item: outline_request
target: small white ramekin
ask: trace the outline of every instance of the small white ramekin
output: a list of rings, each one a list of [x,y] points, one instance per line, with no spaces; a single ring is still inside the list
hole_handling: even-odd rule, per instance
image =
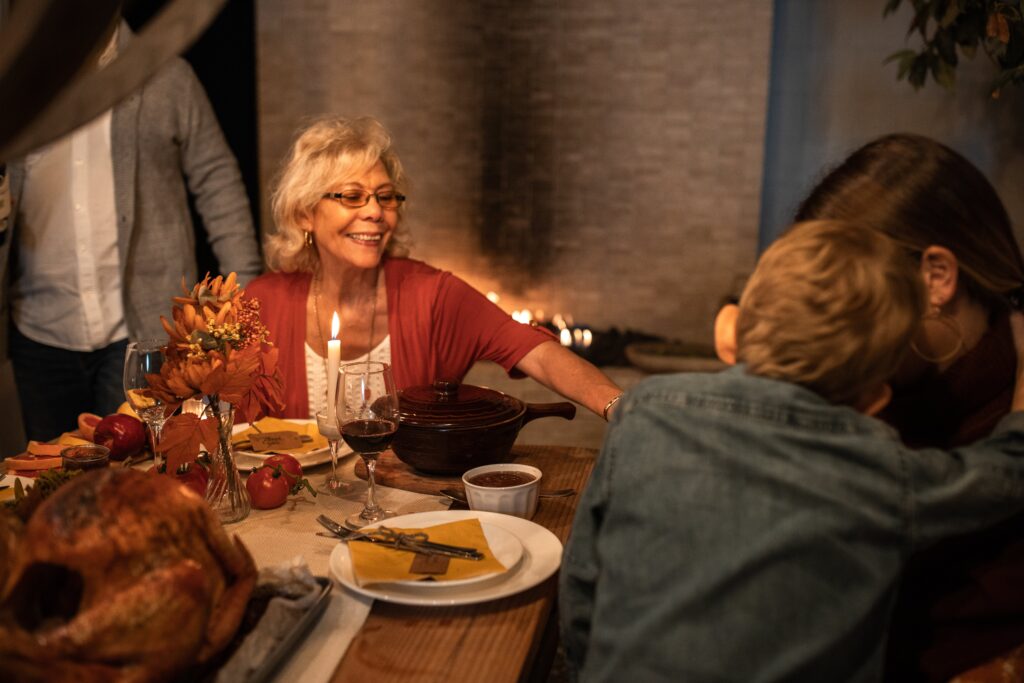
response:
[[[481,466],[463,473],[462,479],[469,507],[474,510],[486,511],[507,514],[531,520],[537,509],[542,470],[532,466],[512,463]],[[495,487],[481,486],[470,483],[469,479],[481,474],[497,471],[517,471],[534,476],[532,481],[519,485],[507,487]]]

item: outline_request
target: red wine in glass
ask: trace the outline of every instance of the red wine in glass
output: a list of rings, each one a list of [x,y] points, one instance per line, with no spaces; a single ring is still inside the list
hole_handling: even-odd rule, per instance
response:
[[[388,448],[397,430],[397,425],[390,420],[376,419],[356,419],[343,424],[341,431],[342,437],[346,444],[362,456],[367,457],[377,456]]]
[[[336,416],[342,439],[362,458],[367,470],[367,498],[362,511],[347,518],[345,523],[352,528],[357,528],[394,516],[393,512],[382,507],[376,503],[374,472],[378,457],[391,443],[399,424],[398,409],[398,397],[390,367],[387,363],[368,361],[360,361],[343,365],[340,369]]]

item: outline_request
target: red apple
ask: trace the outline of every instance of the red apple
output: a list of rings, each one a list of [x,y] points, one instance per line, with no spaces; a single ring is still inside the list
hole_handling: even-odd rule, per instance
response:
[[[94,433],[94,439],[95,443],[105,446],[110,450],[110,459],[119,461],[137,454],[145,446],[146,440],[145,428],[141,421],[133,417],[119,413],[110,415],[101,420],[96,426]]]

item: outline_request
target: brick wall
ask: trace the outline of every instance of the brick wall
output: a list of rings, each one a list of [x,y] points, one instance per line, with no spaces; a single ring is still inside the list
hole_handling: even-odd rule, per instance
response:
[[[262,185],[267,189],[296,128],[308,117],[324,113],[376,116],[390,128],[413,184],[407,216],[415,239],[413,256],[458,273],[481,290],[499,292],[505,309],[531,308],[566,313],[596,329],[615,326],[686,339],[707,339],[718,301],[753,264],[756,248],[771,27],[771,3],[762,0],[710,3],[703,0],[481,0],[380,0],[371,4],[321,0],[265,0],[257,3],[259,111]],[[264,204],[264,225],[271,224]]]

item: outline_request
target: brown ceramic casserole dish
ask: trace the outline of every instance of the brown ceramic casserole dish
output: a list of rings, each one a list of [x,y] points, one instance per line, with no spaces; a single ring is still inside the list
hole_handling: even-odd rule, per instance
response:
[[[511,448],[522,426],[536,418],[556,416],[571,420],[575,415],[575,405],[569,402],[530,404],[498,391],[448,380],[437,380],[432,385],[411,387],[399,393],[400,423],[391,448],[402,461],[420,471],[435,474],[461,474],[474,467],[512,461]]]

